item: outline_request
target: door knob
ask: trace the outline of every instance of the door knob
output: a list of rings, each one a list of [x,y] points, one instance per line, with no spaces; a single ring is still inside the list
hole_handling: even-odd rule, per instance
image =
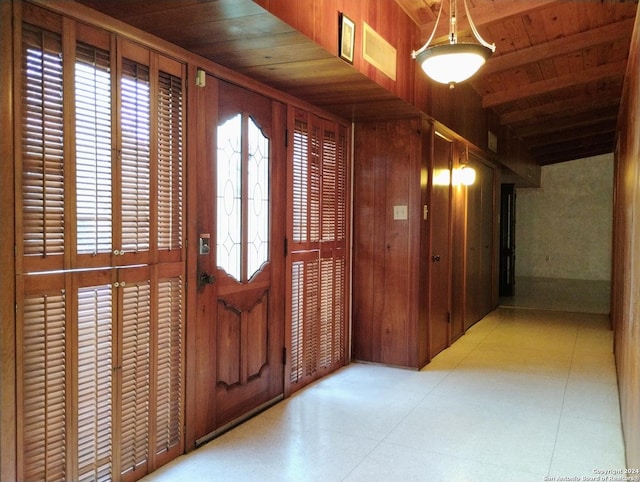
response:
[[[200,285],[214,284],[216,279],[214,275],[204,272],[200,275],[199,279]]]
[[[439,262],[440,260],[440,255],[433,255],[432,257],[432,261],[435,262]]]

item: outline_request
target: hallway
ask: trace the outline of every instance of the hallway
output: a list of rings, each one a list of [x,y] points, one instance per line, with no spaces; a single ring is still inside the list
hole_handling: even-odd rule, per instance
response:
[[[420,372],[354,363],[310,386],[203,447],[176,460],[142,480],[151,482],[188,481],[301,481],[538,481],[598,475],[596,471],[625,468],[611,332],[607,316],[501,307],[479,322],[451,347],[440,354]]]

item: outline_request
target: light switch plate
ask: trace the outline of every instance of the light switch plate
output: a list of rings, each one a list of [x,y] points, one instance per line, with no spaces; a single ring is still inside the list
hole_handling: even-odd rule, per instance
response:
[[[407,220],[408,218],[408,206],[406,205],[397,205],[395,206],[394,207],[394,220]]]

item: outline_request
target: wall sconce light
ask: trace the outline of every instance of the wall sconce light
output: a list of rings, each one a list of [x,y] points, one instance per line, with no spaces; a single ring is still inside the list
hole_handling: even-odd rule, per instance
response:
[[[467,18],[473,34],[479,44],[471,43],[458,43],[457,32],[457,0],[450,0],[449,9],[450,22],[449,37],[449,43],[432,46],[429,46],[437,29],[445,0],[442,0],[433,32],[425,44],[419,50],[411,52],[412,57],[417,61],[428,76],[437,82],[447,84],[452,88],[459,82],[466,80],[475,74],[495,50],[495,44],[488,44],[479,34],[470,15],[466,0],[463,1]]]
[[[476,173],[475,169],[467,165],[461,165],[459,169],[459,180],[462,185],[468,186],[472,185],[475,181]]]

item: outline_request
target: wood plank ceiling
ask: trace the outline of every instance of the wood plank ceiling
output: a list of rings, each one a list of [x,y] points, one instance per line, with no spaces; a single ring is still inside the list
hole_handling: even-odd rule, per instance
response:
[[[542,165],[613,152],[617,116],[638,0],[468,0],[471,17],[485,40],[496,43],[496,52],[470,83],[481,97],[483,107],[494,111],[502,126],[509,126],[514,136],[521,139],[538,163]],[[360,119],[391,112],[400,117],[414,109],[382,88],[250,0],[78,0],[84,4],[274,87],[317,105],[348,119]],[[420,28],[424,41],[432,33],[441,0],[395,0]],[[448,1],[444,0],[444,14],[435,36],[437,44],[446,37]],[[460,29],[469,24],[465,17],[459,20]],[[464,11],[460,0],[459,10]]]

